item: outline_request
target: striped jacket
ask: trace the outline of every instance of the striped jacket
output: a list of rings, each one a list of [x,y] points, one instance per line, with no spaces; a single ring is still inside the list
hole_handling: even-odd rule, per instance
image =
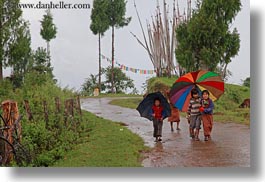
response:
[[[194,99],[196,98],[191,98],[189,103],[188,110],[188,114],[191,115],[199,115],[201,114],[199,110],[199,109],[201,106],[201,100],[200,98]]]

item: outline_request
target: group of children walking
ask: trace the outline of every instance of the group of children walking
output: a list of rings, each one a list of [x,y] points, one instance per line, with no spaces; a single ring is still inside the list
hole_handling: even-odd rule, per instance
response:
[[[204,140],[207,141],[211,139],[211,133],[213,125],[213,112],[214,106],[213,102],[209,97],[209,91],[206,90],[202,91],[202,97],[199,96],[199,93],[197,89],[192,89],[191,92],[191,98],[189,102],[188,110],[186,118],[188,119],[190,137],[196,141],[199,141],[199,132],[201,128],[201,121],[203,125],[204,135]],[[155,138],[155,142],[162,141],[162,129],[164,116],[164,109],[162,105],[161,107],[161,102],[159,99],[155,99],[153,107],[151,112],[153,119],[153,123],[154,131],[153,135]],[[178,110],[173,104],[169,104],[171,105],[171,116],[167,119],[170,123],[171,129],[171,131],[174,131],[173,125],[173,121],[177,123],[177,127],[176,130],[180,130],[179,125],[180,119]]]

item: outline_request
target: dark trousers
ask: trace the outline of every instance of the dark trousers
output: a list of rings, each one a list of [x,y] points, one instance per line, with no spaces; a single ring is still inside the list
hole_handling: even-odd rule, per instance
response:
[[[153,137],[161,137],[162,135],[162,131],[163,121],[161,121],[157,119],[153,119],[153,124],[154,130]]]

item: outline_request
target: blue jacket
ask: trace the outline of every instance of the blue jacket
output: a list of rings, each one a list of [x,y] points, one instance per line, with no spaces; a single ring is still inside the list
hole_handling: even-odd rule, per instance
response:
[[[204,112],[201,114],[213,114],[214,105],[212,100],[209,98],[207,101],[210,103],[204,107]],[[204,99],[201,100],[201,105],[204,106],[203,101],[204,103]]]

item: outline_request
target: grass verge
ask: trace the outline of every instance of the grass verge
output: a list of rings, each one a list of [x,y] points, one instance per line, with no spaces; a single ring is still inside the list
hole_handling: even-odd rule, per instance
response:
[[[81,98],[103,98],[108,97],[112,98],[119,97],[142,97],[142,95],[128,94],[105,94],[104,93],[100,94],[100,95],[96,97],[97,96],[84,96]]]
[[[144,141],[137,135],[133,133],[125,127],[118,123],[113,122],[94,115],[88,112],[84,112],[84,118],[83,122],[87,122],[87,127],[89,128],[86,132],[82,133],[79,144],[75,146],[72,150],[67,152],[63,159],[56,162],[54,166],[57,167],[141,167],[141,151],[145,151],[148,150],[148,147],[144,146]]]
[[[120,99],[115,99],[109,102],[109,104],[113,105],[117,105],[118,106],[132,109],[136,109],[138,105],[142,100],[142,96],[141,98],[136,98]]]

